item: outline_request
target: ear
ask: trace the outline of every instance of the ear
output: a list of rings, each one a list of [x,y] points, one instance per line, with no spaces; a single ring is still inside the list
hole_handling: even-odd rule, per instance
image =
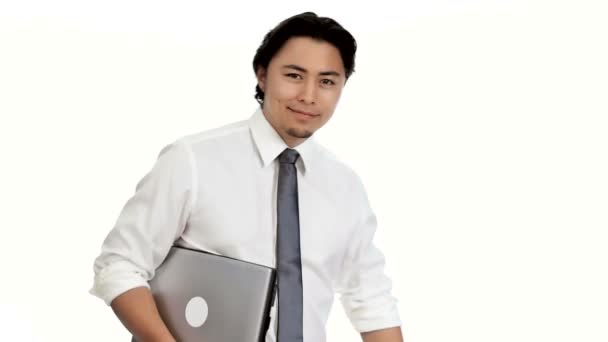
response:
[[[266,69],[265,69],[262,67],[258,67],[258,69],[256,73],[256,77],[258,81],[258,85],[265,93],[266,75]]]

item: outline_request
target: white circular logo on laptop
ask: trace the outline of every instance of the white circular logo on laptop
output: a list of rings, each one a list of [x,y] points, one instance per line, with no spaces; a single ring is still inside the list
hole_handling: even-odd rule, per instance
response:
[[[187,321],[189,325],[195,328],[202,326],[205,322],[208,316],[208,306],[205,300],[201,297],[192,297],[188,303],[185,310],[185,316]]]

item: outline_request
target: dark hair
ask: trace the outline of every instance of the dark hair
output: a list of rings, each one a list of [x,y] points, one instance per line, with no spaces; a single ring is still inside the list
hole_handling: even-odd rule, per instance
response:
[[[286,19],[280,23],[273,29],[266,34],[254,57],[253,62],[254,73],[256,73],[260,67],[267,69],[271,59],[280,49],[289,38],[296,37],[310,37],[317,40],[325,41],[335,46],[340,52],[345,70],[345,76],[347,80],[354,71],[355,55],[357,46],[354,37],[338,23],[333,19],[326,17],[320,17],[312,12],[305,12]],[[256,89],[255,99],[261,104],[263,104],[264,98],[264,93],[256,83]]]

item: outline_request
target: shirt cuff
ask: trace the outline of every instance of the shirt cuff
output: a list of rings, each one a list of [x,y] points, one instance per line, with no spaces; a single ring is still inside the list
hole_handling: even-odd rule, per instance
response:
[[[89,293],[103,300],[108,306],[117,297],[127,291],[139,287],[145,287],[149,289],[150,287],[148,283],[141,274],[133,270],[126,269],[120,265],[115,264],[102,269],[95,277],[94,284]]]
[[[342,296],[340,299],[347,315],[353,327],[359,332],[366,332],[400,326],[402,325],[397,305],[398,300],[388,293],[384,295],[371,300],[362,301],[351,296]]]
[[[400,327],[402,324],[398,312],[395,310],[389,314],[386,314],[379,318],[365,319],[358,319],[352,318],[351,322],[356,331],[360,333],[373,331],[396,327]]]

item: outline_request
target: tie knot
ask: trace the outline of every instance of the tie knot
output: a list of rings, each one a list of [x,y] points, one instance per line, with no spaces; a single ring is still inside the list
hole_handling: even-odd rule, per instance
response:
[[[299,154],[296,150],[287,148],[279,155],[279,159],[280,163],[285,163],[294,164],[298,158]]]

